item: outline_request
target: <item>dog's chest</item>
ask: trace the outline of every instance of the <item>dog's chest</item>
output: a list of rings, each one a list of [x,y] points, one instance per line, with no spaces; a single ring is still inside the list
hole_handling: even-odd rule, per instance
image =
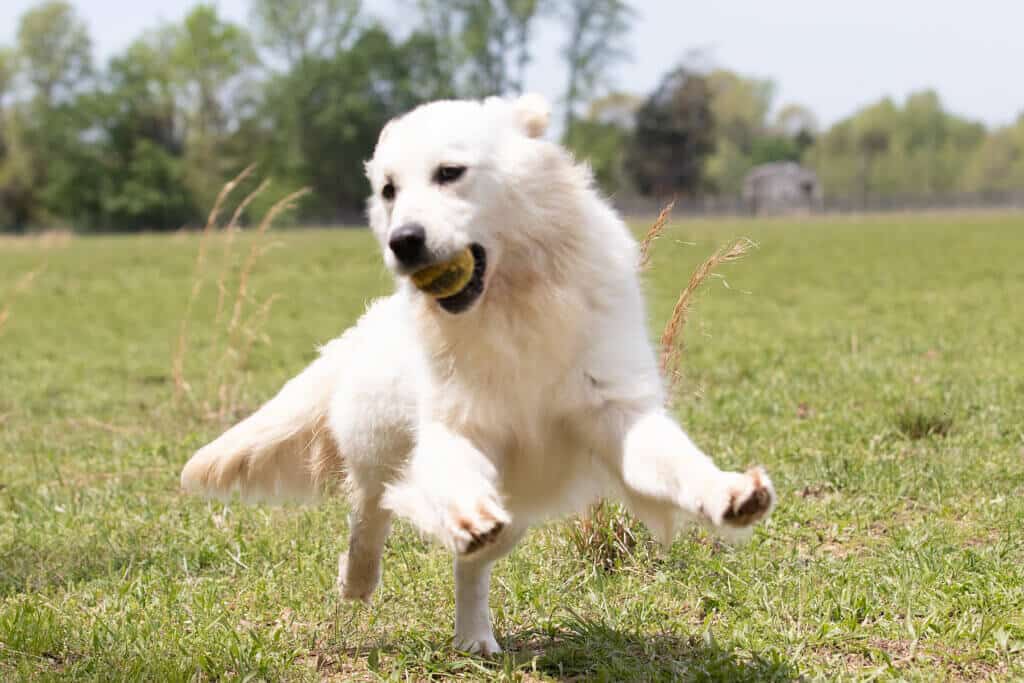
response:
[[[553,368],[534,374],[527,369],[510,367],[511,373],[496,368],[471,378],[452,376],[436,395],[434,407],[435,415],[455,432],[466,436],[503,469],[528,479],[533,477],[534,472],[550,470],[552,463],[565,460],[580,449],[573,438],[578,433],[572,416],[578,415],[585,379],[581,373]]]

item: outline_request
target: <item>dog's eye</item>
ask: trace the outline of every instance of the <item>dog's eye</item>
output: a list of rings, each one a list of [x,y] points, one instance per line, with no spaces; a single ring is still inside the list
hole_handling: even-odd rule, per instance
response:
[[[389,181],[382,187],[381,194],[384,200],[389,201],[393,200],[396,193],[396,189],[393,183]]]
[[[443,185],[453,183],[461,178],[467,170],[465,166],[449,165],[440,165],[435,173],[435,181],[439,184]]]

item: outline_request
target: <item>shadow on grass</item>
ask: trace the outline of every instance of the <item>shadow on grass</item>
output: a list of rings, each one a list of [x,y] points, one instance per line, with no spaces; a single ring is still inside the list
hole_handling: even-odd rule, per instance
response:
[[[390,638],[376,646],[340,649],[334,652],[348,660],[344,663],[322,651],[319,667],[322,673],[364,666],[378,674],[401,672],[404,676],[432,678],[469,675],[476,679],[492,677],[506,679],[532,674],[563,681],[794,681],[800,679],[794,668],[775,653],[764,655],[720,645],[707,638],[666,633],[647,633],[619,630],[603,622],[574,615],[540,629],[523,631],[498,638],[507,651],[497,658],[483,658],[453,652],[449,641],[442,643],[421,643],[413,647]]]
[[[512,638],[512,644],[521,656],[533,651],[530,667],[549,676],[564,680],[665,681],[694,680],[749,681],[795,681],[797,676],[790,665],[777,657],[746,653],[731,647],[719,645],[709,638],[668,633],[652,634],[623,631],[613,628],[602,622],[574,616],[552,629]]]

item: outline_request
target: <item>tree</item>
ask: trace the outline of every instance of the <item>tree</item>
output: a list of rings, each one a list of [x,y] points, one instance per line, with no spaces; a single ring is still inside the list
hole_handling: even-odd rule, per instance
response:
[[[61,0],[50,0],[26,12],[20,20],[17,36],[18,49],[28,81],[32,85],[35,95],[45,107],[54,107],[60,98],[70,97],[92,73],[91,44],[87,29],[70,4]]]
[[[818,133],[818,123],[817,119],[811,110],[800,104],[791,103],[781,107],[775,117],[774,128],[776,133],[792,141],[797,151],[797,159],[801,159],[806,151],[814,142]]]
[[[749,153],[756,138],[764,133],[767,127],[767,116],[772,104],[776,84],[770,81],[745,77],[734,72],[722,69],[717,69],[708,74],[707,79],[712,95],[711,106],[719,137],[729,140],[745,153]]]
[[[457,0],[455,4],[461,16],[462,22],[460,39],[468,62],[468,88],[477,95],[499,95],[511,92],[521,93],[525,84],[525,72],[532,58],[532,29],[542,7],[539,0]]]
[[[758,164],[795,158],[799,156],[789,141],[770,131],[767,121],[776,85],[770,81],[747,77],[726,69],[716,69],[707,74],[707,78],[711,94],[711,107],[715,125],[715,152],[708,160],[706,175],[708,184],[720,193],[738,195],[749,171]]]
[[[639,191],[644,194],[662,196],[678,193],[697,195],[705,189],[704,162],[715,149],[714,120],[711,104],[711,90],[705,77],[681,66],[665,76],[656,90],[637,112],[636,127],[626,158],[627,168]]]
[[[263,47],[283,62],[286,70],[292,68],[302,60],[312,56],[327,57],[344,48],[355,32],[361,8],[361,0],[251,0],[250,13],[257,38]]]
[[[622,47],[623,39],[630,29],[635,12],[624,0],[569,0],[563,4],[560,15],[565,26],[568,38],[563,50],[568,69],[565,93],[565,132],[569,135],[581,103],[594,97],[602,87],[608,84],[611,67],[628,57],[628,52]]]
[[[96,195],[89,191],[97,175],[78,177],[77,170],[82,162],[87,167],[89,146],[84,136],[89,127],[89,113],[85,103],[92,72],[91,44],[86,27],[67,2],[51,1],[39,5],[25,13],[20,19],[17,34],[17,71],[29,87],[29,99],[15,100],[4,112],[4,150],[0,175],[0,193],[4,197],[6,220],[23,230],[28,222],[47,222],[61,218],[64,208],[78,202],[89,205]]]
[[[586,161],[590,166],[598,183],[604,191],[610,194],[619,190],[627,183],[624,166],[624,154],[632,134],[636,112],[642,103],[638,97],[624,93],[613,93],[592,102],[586,117],[577,118],[565,137],[565,144],[577,157]]]
[[[284,187],[310,186],[314,193],[304,207],[306,217],[327,222],[350,220],[362,214],[368,188],[360,162],[370,157],[380,131],[389,119],[436,95],[429,90],[446,86],[431,79],[430,57],[440,48],[428,37],[417,33],[399,44],[381,27],[371,27],[363,31],[350,48],[329,57],[311,57],[302,61],[291,71],[270,82],[258,121],[249,122],[239,137],[243,144],[263,150],[263,164]]]
[[[174,46],[171,52],[179,92],[177,97],[186,114],[186,153],[187,179],[193,194],[200,199],[200,205],[209,206],[230,172],[249,161],[225,158],[223,147],[231,124],[237,120],[239,79],[257,60],[249,34],[240,26],[220,18],[214,6],[200,4],[186,16],[182,25],[175,30]]]
[[[25,230],[38,211],[36,168],[31,151],[28,146],[24,129],[25,121],[18,109],[11,107],[0,112],[0,230],[11,229],[20,232]]]
[[[424,33],[432,36],[441,45],[446,46],[450,53],[443,63],[445,70],[453,82],[453,89],[461,95],[479,97],[522,91],[525,85],[525,72],[532,59],[534,28],[538,20],[544,15],[551,0],[418,0],[417,4]]]
[[[982,125],[947,113],[935,92],[925,91],[910,95],[902,106],[887,98],[862,109],[847,119],[839,122],[818,138],[805,155],[805,161],[816,169],[827,192],[844,196],[858,196],[865,200],[883,196],[940,194],[954,191],[963,184],[964,170],[985,139],[985,131]]]
[[[162,230],[177,229],[193,220],[199,211],[187,187],[185,174],[183,126],[175,95],[175,76],[171,59],[175,46],[175,32],[165,28],[150,33],[127,48],[125,52],[110,61],[106,77],[107,87],[100,97],[100,127],[104,133],[100,142],[105,171],[99,223],[105,228],[119,230]]]
[[[13,49],[6,47],[0,46],[0,112],[3,111],[6,98],[13,91],[17,72],[17,55]]]
[[[990,133],[983,142],[972,155],[967,165],[960,186],[965,191],[988,193],[1024,190],[1024,113],[1022,113],[1014,125],[1001,128]]]

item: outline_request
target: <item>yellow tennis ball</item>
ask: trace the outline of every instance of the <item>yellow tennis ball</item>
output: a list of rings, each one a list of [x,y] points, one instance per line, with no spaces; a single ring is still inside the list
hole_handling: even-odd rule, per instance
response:
[[[415,286],[422,291],[438,299],[449,297],[461,291],[472,279],[475,263],[471,249],[468,247],[449,261],[432,265],[422,269],[412,274],[411,278]]]

